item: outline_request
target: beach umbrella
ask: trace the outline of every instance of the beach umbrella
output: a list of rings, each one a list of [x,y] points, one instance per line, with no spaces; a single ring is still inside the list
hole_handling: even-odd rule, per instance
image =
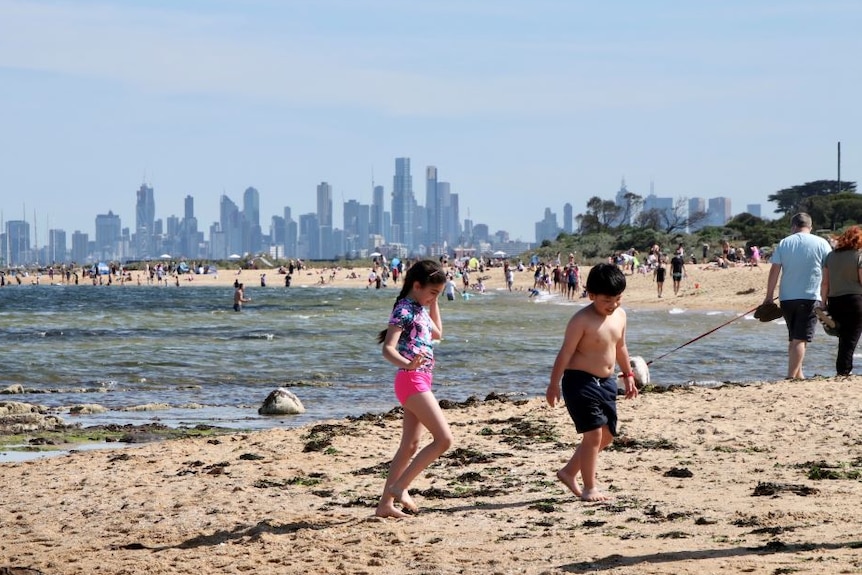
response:
[[[502,258],[506,257],[506,252],[499,250],[501,251],[496,251],[491,254],[495,257]]]
[[[373,258],[377,257],[381,257],[383,255],[379,252],[373,252],[369,254],[369,257]]]
[[[234,260],[240,259],[241,257],[240,255],[236,254],[231,254],[229,257],[229,259]]]
[[[160,257],[160,259],[171,259],[171,255],[169,254],[162,254]]]

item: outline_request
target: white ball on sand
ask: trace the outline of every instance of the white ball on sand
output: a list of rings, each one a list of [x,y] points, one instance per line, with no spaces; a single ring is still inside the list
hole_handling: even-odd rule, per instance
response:
[[[259,415],[285,415],[300,414],[305,412],[305,408],[299,398],[292,392],[284,388],[277,388],[268,395],[261,406],[258,410]]]

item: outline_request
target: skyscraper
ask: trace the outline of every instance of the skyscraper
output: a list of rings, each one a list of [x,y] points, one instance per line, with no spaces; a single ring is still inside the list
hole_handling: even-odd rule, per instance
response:
[[[155,257],[154,227],[155,213],[154,193],[153,188],[145,183],[142,183],[136,193],[135,248],[135,256],[139,258]]]
[[[51,263],[62,263],[68,261],[66,250],[66,232],[61,229],[50,229],[48,234],[49,238],[47,259]]]
[[[11,220],[6,222],[6,234],[8,265],[24,265],[30,263],[31,258],[30,229],[29,223],[23,220]]]
[[[437,168],[429,165],[426,169],[426,199],[425,206],[427,223],[425,229],[426,233],[425,242],[428,249],[432,250],[432,246],[436,246],[436,250],[428,251],[432,255],[439,252],[443,242],[443,213],[442,204],[438,187],[438,179]]]
[[[318,253],[312,252],[310,257],[321,259],[329,259],[335,256],[335,252],[334,243],[332,235],[333,231],[333,225],[332,216],[333,212],[332,191],[332,186],[324,181],[319,184],[316,190],[317,210],[316,214],[317,225],[319,236],[317,244],[319,248]]]
[[[72,261],[79,265],[83,265],[87,261],[89,253],[89,239],[88,234],[76,230],[72,235],[72,248],[71,257]]]
[[[250,187],[245,190],[243,197],[242,226],[243,241],[241,249],[244,253],[257,254],[261,249],[260,203],[258,189]]]
[[[403,157],[395,159],[395,174],[393,178],[392,207],[392,241],[404,245],[409,251],[416,247],[414,232],[416,225],[414,218],[415,199],[412,188],[412,176],[410,170],[410,158]]]
[[[370,217],[370,234],[388,237],[388,233],[384,228],[384,215],[385,211],[384,198],[384,186],[373,186],[373,194]]]
[[[120,217],[109,210],[108,214],[101,214],[96,216],[95,225],[95,254],[98,259],[110,261],[119,257],[122,251],[121,241],[122,239],[122,230]]]
[[[240,212],[238,206],[226,195],[222,195],[220,202],[220,232],[224,235],[219,240],[218,247],[213,240],[212,252],[214,258],[226,259],[231,255],[243,255],[242,242],[242,222]]]
[[[731,209],[731,202],[730,198],[724,197],[708,198],[708,225],[717,226],[724,226],[730,219],[732,214]]]

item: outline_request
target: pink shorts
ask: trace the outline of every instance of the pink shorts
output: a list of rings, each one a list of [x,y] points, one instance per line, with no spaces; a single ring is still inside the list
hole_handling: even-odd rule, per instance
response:
[[[410,396],[417,393],[428,392],[432,390],[432,372],[399,370],[396,375],[394,385],[395,393],[399,402],[403,405]]]

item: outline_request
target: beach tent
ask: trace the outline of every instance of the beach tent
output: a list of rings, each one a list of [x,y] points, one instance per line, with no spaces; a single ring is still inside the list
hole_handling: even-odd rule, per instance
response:
[[[473,257],[471,257],[468,264],[469,269],[476,270],[477,270],[479,266],[479,262],[477,258]]]
[[[98,275],[110,275],[110,267],[106,263],[102,262],[98,262],[92,266],[91,271]]]
[[[177,271],[180,273],[189,273],[189,267],[187,263],[185,262],[180,262],[177,266]]]
[[[218,271],[216,266],[214,265],[210,265],[206,267],[205,272],[207,274],[217,275]]]

